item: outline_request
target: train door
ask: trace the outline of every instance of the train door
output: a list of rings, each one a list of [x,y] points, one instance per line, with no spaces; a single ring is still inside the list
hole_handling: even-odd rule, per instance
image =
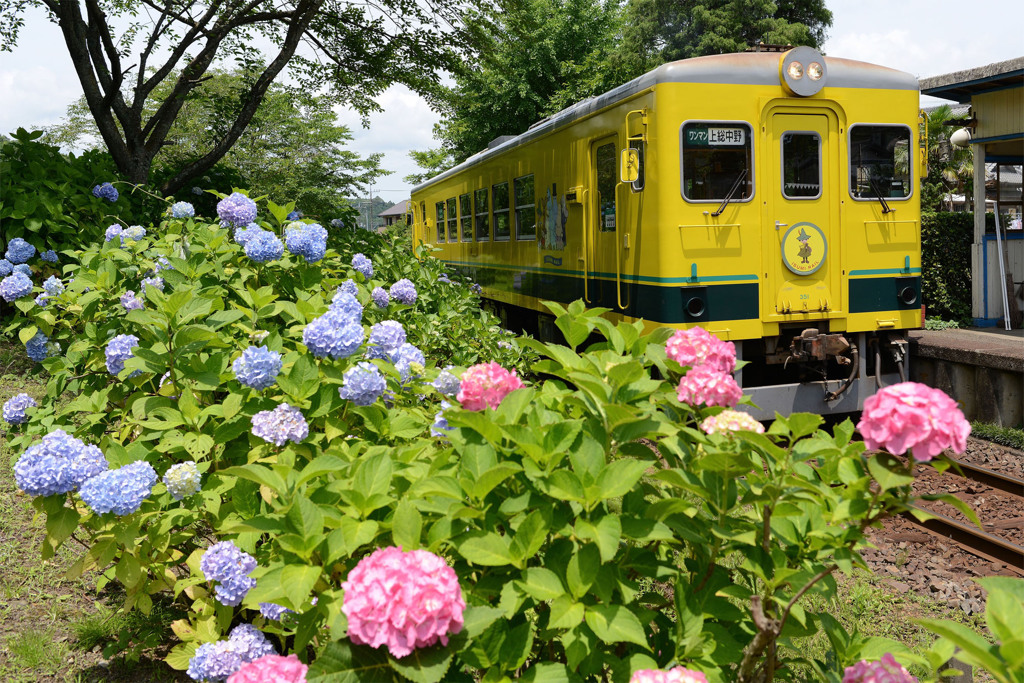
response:
[[[616,239],[619,216],[617,197],[617,167],[619,155],[617,137],[613,135],[593,142],[591,146],[590,179],[591,196],[588,226],[589,240],[588,298],[591,305],[608,307],[614,310],[618,308],[617,280],[620,265],[617,260]]]
[[[767,213],[765,245],[773,245],[764,252],[767,281],[762,295],[766,319],[781,321],[810,321],[833,317],[841,303],[841,284],[838,253],[840,248],[839,211],[839,140],[837,119],[829,110],[814,110],[810,113],[773,113],[767,120],[766,199]]]

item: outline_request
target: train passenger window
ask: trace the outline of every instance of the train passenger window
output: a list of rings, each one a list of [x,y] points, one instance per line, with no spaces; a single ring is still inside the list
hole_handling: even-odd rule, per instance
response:
[[[798,132],[785,132],[782,137],[781,146],[782,170],[783,175],[782,192],[787,199],[813,199],[821,196],[821,143],[820,136],[814,132],[800,131]]]
[[[448,232],[448,242],[458,242],[457,225],[456,200],[454,197],[447,200]]]
[[[752,138],[750,125],[743,122],[691,121],[681,125],[681,193],[686,200],[694,202],[720,202],[727,197],[735,184],[740,183],[732,198],[738,201],[749,200],[753,194]]]
[[[633,148],[638,150],[639,164],[637,180],[630,184],[633,192],[641,192],[644,188],[645,176],[644,172],[645,166],[644,160],[645,152],[645,145],[643,141],[639,140],[629,142],[629,147]]]
[[[911,173],[911,136],[909,127],[896,125],[860,125],[851,126],[849,132],[850,192],[854,199],[868,200],[880,198],[908,198],[912,193]]]
[[[494,221],[494,241],[509,241],[511,233],[509,183],[505,182],[492,185],[492,190]]]
[[[487,187],[474,191],[476,240],[481,241],[488,241],[490,237],[489,220],[488,191]]]
[[[516,240],[536,240],[536,213],[534,199],[534,179],[533,174],[514,179]]]
[[[436,202],[436,218],[437,240],[440,243],[445,242],[445,202]]]
[[[469,192],[460,196],[459,201],[460,205],[461,231],[461,238],[463,242],[473,241],[473,231],[472,227],[473,217]]]

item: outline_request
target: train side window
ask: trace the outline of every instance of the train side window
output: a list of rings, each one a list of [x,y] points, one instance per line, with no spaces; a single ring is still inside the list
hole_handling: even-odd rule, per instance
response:
[[[488,188],[482,188],[474,191],[475,217],[475,223],[476,239],[479,241],[489,241],[490,237],[488,197]]]
[[[458,237],[457,231],[458,229],[456,199],[455,197],[447,199],[448,233],[448,242],[458,242]]]
[[[494,241],[509,241],[511,233],[509,182],[505,182],[492,185],[492,195],[494,219]]]
[[[630,148],[638,149],[639,164],[637,180],[630,184],[633,192],[639,192],[644,189],[645,177],[645,143],[641,140],[635,140],[628,143]]]
[[[536,215],[534,193],[534,175],[529,175],[514,179],[516,240],[536,240]]]
[[[446,242],[445,235],[445,202],[436,202],[436,218],[437,240],[440,244]]]
[[[814,199],[821,196],[821,141],[818,133],[805,131],[787,131],[782,135],[781,146],[782,172],[783,176],[782,189],[783,196],[789,199]]]
[[[471,204],[470,194],[466,193],[459,196],[461,231],[461,238],[463,242],[473,241],[473,216]]]
[[[880,197],[902,199],[908,198],[912,193],[911,170],[911,135],[909,127],[898,125],[857,124],[849,128],[850,190],[852,197],[859,200],[872,200]]]
[[[738,201],[749,201],[753,195],[753,158],[751,126],[744,122],[720,121],[687,121],[680,127],[681,161],[681,195],[689,202],[720,202],[725,199],[745,170],[745,174],[732,198]]]

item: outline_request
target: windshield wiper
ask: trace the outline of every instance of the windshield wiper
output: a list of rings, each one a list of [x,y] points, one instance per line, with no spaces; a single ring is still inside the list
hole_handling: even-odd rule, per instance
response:
[[[876,192],[876,197],[879,201],[883,208],[882,213],[885,214],[889,213],[893,211],[887,204],[874,178],[870,180],[871,188]]]
[[[747,174],[747,169],[743,169],[734,182],[720,206],[711,216],[719,216],[725,209],[741,185]]]

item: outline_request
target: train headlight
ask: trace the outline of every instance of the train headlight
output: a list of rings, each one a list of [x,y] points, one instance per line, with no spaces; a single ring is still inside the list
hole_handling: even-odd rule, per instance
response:
[[[781,57],[779,65],[781,83],[790,94],[803,97],[815,95],[825,86],[827,79],[827,67],[823,56],[815,49],[805,46],[801,46],[785,52]]]

